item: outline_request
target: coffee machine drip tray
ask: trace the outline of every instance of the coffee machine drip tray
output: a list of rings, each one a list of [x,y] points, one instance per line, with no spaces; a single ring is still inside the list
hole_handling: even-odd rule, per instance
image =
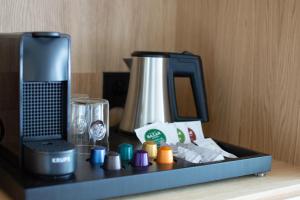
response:
[[[170,165],[158,165],[155,161],[151,161],[150,165],[146,168],[135,168],[129,163],[123,165],[121,170],[115,171],[106,171],[98,165],[91,165],[88,160],[88,156],[78,155],[77,164],[77,168],[74,174],[68,177],[58,177],[54,178],[34,175],[13,166],[1,158],[0,163],[0,186],[15,199],[41,199],[45,200],[64,199],[76,200],[77,199],[100,199],[120,196],[147,192],[201,183],[249,175],[263,175],[271,170],[272,156],[260,153],[225,143],[217,142],[223,149],[238,156],[239,158],[202,164],[194,164],[177,158],[174,163]],[[120,133],[116,131],[111,131],[110,140],[111,149],[115,151],[119,143],[130,143],[137,147],[140,145],[135,135],[129,135],[125,133]]]

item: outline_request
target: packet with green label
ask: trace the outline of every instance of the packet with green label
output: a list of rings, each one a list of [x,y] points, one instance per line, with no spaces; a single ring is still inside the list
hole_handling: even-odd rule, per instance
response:
[[[185,122],[188,129],[188,131],[191,142],[193,142],[197,140],[201,140],[204,139],[204,136],[202,128],[201,121],[188,121],[190,122]]]
[[[177,131],[178,137],[180,143],[186,143],[184,144],[191,143],[187,126],[185,122],[173,122],[175,123],[171,123],[176,127]]]
[[[159,147],[160,145],[161,144],[175,144],[178,142],[178,138],[176,128],[172,124],[164,123],[157,122],[134,130],[137,136],[141,143],[143,143],[146,141],[154,141]]]

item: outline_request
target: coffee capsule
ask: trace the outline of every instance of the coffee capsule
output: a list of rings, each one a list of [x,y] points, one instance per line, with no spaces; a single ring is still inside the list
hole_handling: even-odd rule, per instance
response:
[[[122,143],[124,144],[120,144],[118,147],[118,151],[120,155],[122,161],[128,161],[132,160],[133,156],[133,146],[132,144]]]
[[[173,162],[173,155],[172,148],[168,146],[163,146],[161,147],[160,147],[158,152],[157,159],[157,163],[160,164],[172,164]]]
[[[139,150],[135,152],[134,156],[133,165],[136,167],[147,167],[149,164],[148,154],[147,151],[141,150]]]
[[[90,162],[93,164],[98,164],[103,165],[106,152],[106,148],[102,146],[99,146],[95,147],[91,149]]]
[[[143,151],[144,149],[147,153],[148,152],[149,159],[150,158],[155,159],[157,156],[157,144],[155,142],[151,141],[147,141],[143,143]]]
[[[109,170],[121,170],[121,161],[119,153],[111,151],[107,153],[104,160],[104,169]]]

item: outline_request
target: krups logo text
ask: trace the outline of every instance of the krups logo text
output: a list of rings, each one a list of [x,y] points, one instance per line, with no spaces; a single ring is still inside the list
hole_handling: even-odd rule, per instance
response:
[[[71,158],[69,156],[67,157],[62,157],[52,158],[52,163],[60,163],[71,162]]]

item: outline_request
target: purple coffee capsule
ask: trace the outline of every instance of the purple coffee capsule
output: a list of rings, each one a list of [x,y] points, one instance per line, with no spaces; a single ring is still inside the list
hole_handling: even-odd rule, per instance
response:
[[[147,151],[141,150],[137,150],[134,155],[133,165],[136,167],[147,167],[149,164],[148,154]]]

